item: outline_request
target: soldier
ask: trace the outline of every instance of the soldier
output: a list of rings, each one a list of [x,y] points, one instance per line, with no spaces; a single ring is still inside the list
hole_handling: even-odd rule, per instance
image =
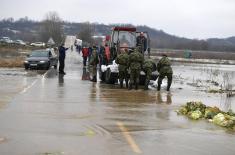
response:
[[[162,81],[165,77],[166,76],[168,80],[167,85],[167,91],[169,91],[171,86],[172,81],[172,77],[173,73],[171,66],[171,63],[166,54],[161,55],[163,56],[159,61],[157,65],[157,70],[159,73],[158,81],[158,85],[157,90],[160,91],[161,87]]]
[[[93,76],[91,80],[91,81],[96,82],[97,82],[97,76],[96,78],[97,72],[97,65],[99,62],[97,50],[95,46],[93,46],[91,57],[89,63],[90,64],[92,68],[91,67],[92,71],[92,76]]]
[[[126,84],[126,88],[128,88],[128,65],[129,55],[126,53],[129,51],[125,50],[122,50],[122,53],[121,54],[117,56],[116,61],[117,64],[119,64],[118,68],[119,72],[119,75],[120,87],[123,88],[123,80],[125,79]]]
[[[144,59],[143,55],[140,53],[140,49],[137,48],[136,50],[129,55],[129,59],[130,75],[130,84],[129,89],[132,89],[133,84],[135,84],[135,89],[138,89],[139,79],[141,69]]]
[[[148,59],[144,61],[143,65],[143,69],[146,75],[145,86],[145,88],[143,89],[147,90],[148,89],[148,85],[150,81],[152,72],[156,70],[156,64],[152,61],[154,60]]]

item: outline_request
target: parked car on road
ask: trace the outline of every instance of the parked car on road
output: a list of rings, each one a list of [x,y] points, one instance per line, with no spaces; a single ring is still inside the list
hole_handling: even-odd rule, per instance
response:
[[[40,47],[44,47],[45,45],[45,43],[41,42],[37,42],[29,44],[32,46]]]
[[[24,62],[24,66],[26,70],[29,69],[48,69],[52,66],[54,66],[55,70],[57,68],[58,60],[58,58],[56,54],[55,54],[53,49],[41,49],[43,50],[38,50],[32,51],[32,52]]]

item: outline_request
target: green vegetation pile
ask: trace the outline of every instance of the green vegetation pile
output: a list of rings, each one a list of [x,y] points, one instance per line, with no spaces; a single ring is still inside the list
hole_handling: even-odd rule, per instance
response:
[[[227,112],[222,111],[217,107],[213,107],[207,106],[201,102],[197,102],[191,101],[192,102],[187,102],[186,105],[182,105],[176,112],[180,115],[184,115],[191,119],[195,120],[204,119],[208,120],[208,121],[213,123],[222,127],[224,127],[235,130],[235,113],[231,110],[230,110]]]

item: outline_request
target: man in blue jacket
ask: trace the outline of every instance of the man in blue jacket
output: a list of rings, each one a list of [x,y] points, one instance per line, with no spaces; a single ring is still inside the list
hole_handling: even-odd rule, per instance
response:
[[[64,47],[64,43],[63,42],[59,48],[59,74],[65,74],[63,75],[67,74],[64,72],[64,68],[65,64],[64,63],[66,55],[66,50],[67,50],[69,49]]]

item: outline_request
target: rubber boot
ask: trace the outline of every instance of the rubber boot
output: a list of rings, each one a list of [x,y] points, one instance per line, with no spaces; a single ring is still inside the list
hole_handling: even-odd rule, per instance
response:
[[[97,80],[96,76],[93,76],[92,80],[90,81],[94,82],[97,82]]]
[[[123,81],[120,81],[120,88],[123,88]]]
[[[145,85],[144,90],[148,90],[148,86],[149,82],[145,82]]]
[[[128,89],[131,90],[132,88],[132,82],[131,84],[130,82],[129,87]]]
[[[126,88],[128,88],[128,80],[125,80],[126,84]]]
[[[138,83],[135,83],[135,90],[138,90]]]
[[[167,91],[170,91],[171,83],[168,83],[167,87]]]
[[[160,83],[159,85],[158,83],[157,91],[160,91],[161,87]]]

